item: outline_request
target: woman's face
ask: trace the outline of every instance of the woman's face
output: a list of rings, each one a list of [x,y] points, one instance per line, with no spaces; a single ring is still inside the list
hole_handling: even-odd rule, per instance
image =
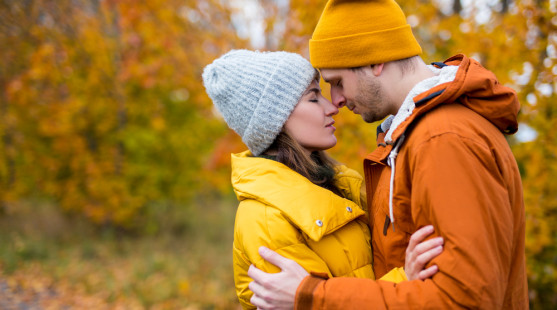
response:
[[[322,96],[320,87],[317,81],[314,80],[309,86],[304,93],[285,124],[285,130],[303,147],[309,152],[328,149],[336,145],[337,140],[334,134],[335,130],[333,116],[338,114],[339,110],[328,100]]]

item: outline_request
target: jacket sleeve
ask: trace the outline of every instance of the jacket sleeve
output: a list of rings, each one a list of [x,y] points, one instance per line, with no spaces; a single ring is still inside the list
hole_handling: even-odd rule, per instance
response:
[[[502,309],[507,279],[510,271],[513,229],[512,210],[502,175],[490,148],[479,142],[449,132],[432,138],[423,144],[412,154],[408,155],[408,166],[414,169],[410,176],[412,183],[412,215],[419,225],[432,224],[445,241],[444,252],[431,262],[439,266],[439,271],[432,279],[407,281],[396,284],[379,280],[347,278],[319,279],[306,277],[298,289],[296,297],[296,308],[301,309],[300,300],[311,300],[311,309],[340,309],[350,305],[354,308],[363,309]]]
[[[323,260],[307,246],[301,232],[295,227],[276,209],[254,200],[245,200],[240,203],[236,216],[233,251],[234,275],[237,295],[244,309],[256,309],[249,301],[253,293],[249,290],[248,286],[252,279],[248,277],[247,272],[251,264],[263,271],[271,273],[280,272],[279,268],[262,259],[258,253],[259,246],[265,246],[275,251],[282,256],[294,260],[309,272],[312,271],[326,274],[331,277],[329,269]]]

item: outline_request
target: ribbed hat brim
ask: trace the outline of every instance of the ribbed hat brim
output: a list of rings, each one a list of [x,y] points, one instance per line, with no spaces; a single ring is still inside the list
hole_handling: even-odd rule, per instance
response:
[[[311,64],[317,68],[336,68],[359,67],[372,64],[377,64],[402,59],[421,54],[422,50],[415,38],[409,25],[405,25],[400,27],[381,31],[362,33],[319,40],[311,39],[309,43]],[[407,48],[401,48],[402,45],[407,46]]]

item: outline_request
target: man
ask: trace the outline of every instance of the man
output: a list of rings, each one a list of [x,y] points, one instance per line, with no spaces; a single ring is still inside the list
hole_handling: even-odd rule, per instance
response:
[[[323,79],[331,84],[331,95],[334,105],[345,106],[368,122],[378,121],[390,115],[378,129],[378,148],[364,159],[364,165],[374,260],[373,266],[377,279],[392,267],[404,265],[404,252],[412,232],[425,225],[432,224],[445,241],[444,252],[432,261],[440,270],[432,279],[409,281],[396,284],[365,279],[343,278],[328,279],[320,274],[308,275],[303,268],[267,249],[260,249],[261,257],[283,269],[279,274],[267,274],[252,266],[249,275],[255,280],[249,285],[254,294],[251,302],[262,309],[467,309],[527,309],[528,305],[524,242],[525,224],[521,181],[516,162],[503,135],[516,132],[519,104],[514,91],[499,84],[494,75],[474,60],[459,54],[433,67],[426,66],[419,56],[421,49],[415,39],[400,7],[393,0],[356,1],[332,0],[327,3],[310,42],[310,60],[315,67],[320,68]]]

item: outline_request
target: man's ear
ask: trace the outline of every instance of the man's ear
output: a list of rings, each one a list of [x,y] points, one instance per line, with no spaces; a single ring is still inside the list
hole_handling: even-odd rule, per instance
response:
[[[371,68],[372,72],[376,77],[381,75],[382,72],[384,67],[384,63],[380,63],[380,64],[371,65]]]

